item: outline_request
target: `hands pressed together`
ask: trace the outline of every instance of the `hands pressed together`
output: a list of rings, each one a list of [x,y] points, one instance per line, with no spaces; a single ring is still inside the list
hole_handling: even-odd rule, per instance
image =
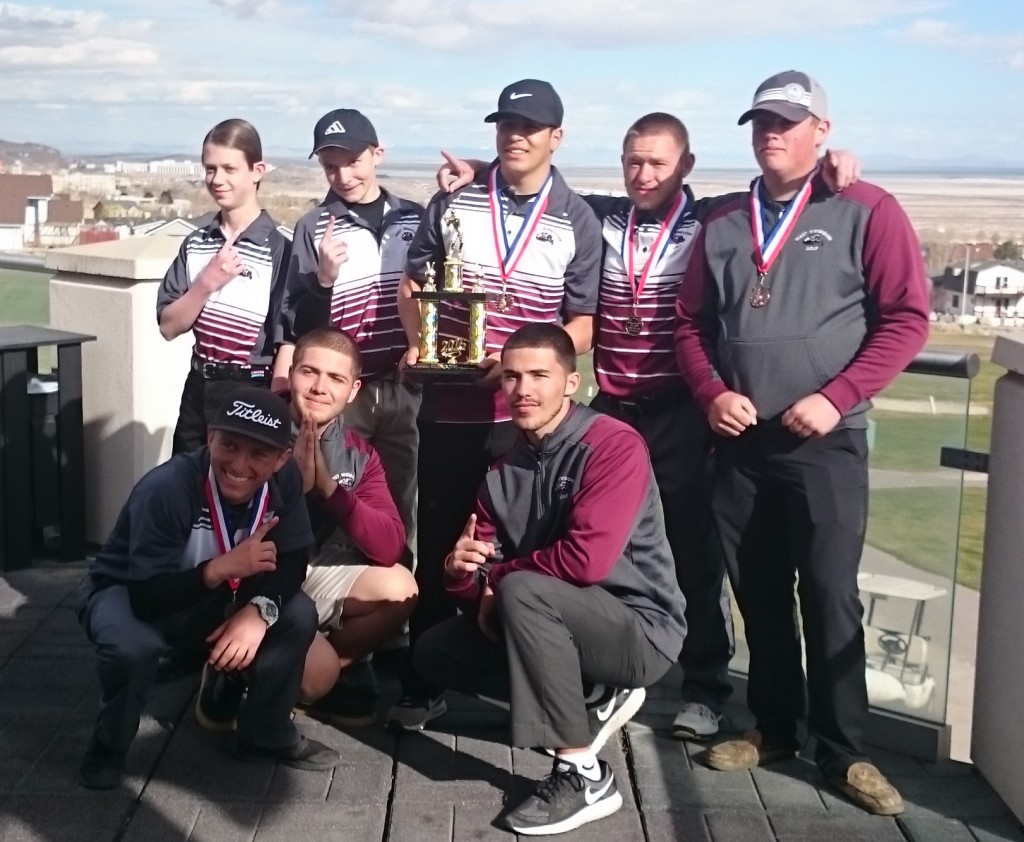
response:
[[[311,416],[305,416],[301,422],[300,431],[293,448],[293,457],[299,466],[303,481],[303,492],[307,493],[315,488],[323,499],[329,498],[336,489],[338,484],[333,478],[327,465],[320,441],[320,432]]]

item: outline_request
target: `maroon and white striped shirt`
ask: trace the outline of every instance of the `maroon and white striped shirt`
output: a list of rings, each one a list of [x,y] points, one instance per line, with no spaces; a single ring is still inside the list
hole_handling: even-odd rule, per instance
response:
[[[191,328],[195,336],[194,354],[204,361],[269,367],[274,355],[274,330],[284,289],[285,273],[290,244],[278,230],[273,219],[264,210],[238,239],[235,246],[244,264],[244,271],[211,296]],[[217,214],[208,223],[186,237],[158,292],[157,320],[165,307],[185,294],[225,243]]]

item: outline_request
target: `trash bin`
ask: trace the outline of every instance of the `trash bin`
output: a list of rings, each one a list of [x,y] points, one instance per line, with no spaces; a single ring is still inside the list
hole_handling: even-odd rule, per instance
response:
[[[31,487],[33,533],[44,549],[59,541],[59,526],[61,517],[60,478],[58,458],[58,377],[55,371],[49,374],[34,374],[29,376],[27,385],[30,407],[30,440],[31,476],[29,480]]]

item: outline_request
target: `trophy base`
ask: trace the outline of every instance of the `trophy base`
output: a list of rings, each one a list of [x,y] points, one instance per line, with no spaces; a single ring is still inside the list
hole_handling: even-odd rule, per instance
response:
[[[462,363],[448,364],[443,363],[433,364],[418,363],[414,366],[406,366],[401,370],[400,381],[408,383],[424,383],[437,382],[460,383],[477,383],[486,375],[487,371],[475,364]]]

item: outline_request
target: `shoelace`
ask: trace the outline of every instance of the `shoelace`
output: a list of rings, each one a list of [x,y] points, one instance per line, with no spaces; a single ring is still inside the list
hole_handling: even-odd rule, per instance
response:
[[[549,803],[554,800],[560,791],[568,788],[578,793],[582,791],[585,785],[583,778],[577,771],[556,765],[548,776],[539,783],[535,792],[536,796]]]

